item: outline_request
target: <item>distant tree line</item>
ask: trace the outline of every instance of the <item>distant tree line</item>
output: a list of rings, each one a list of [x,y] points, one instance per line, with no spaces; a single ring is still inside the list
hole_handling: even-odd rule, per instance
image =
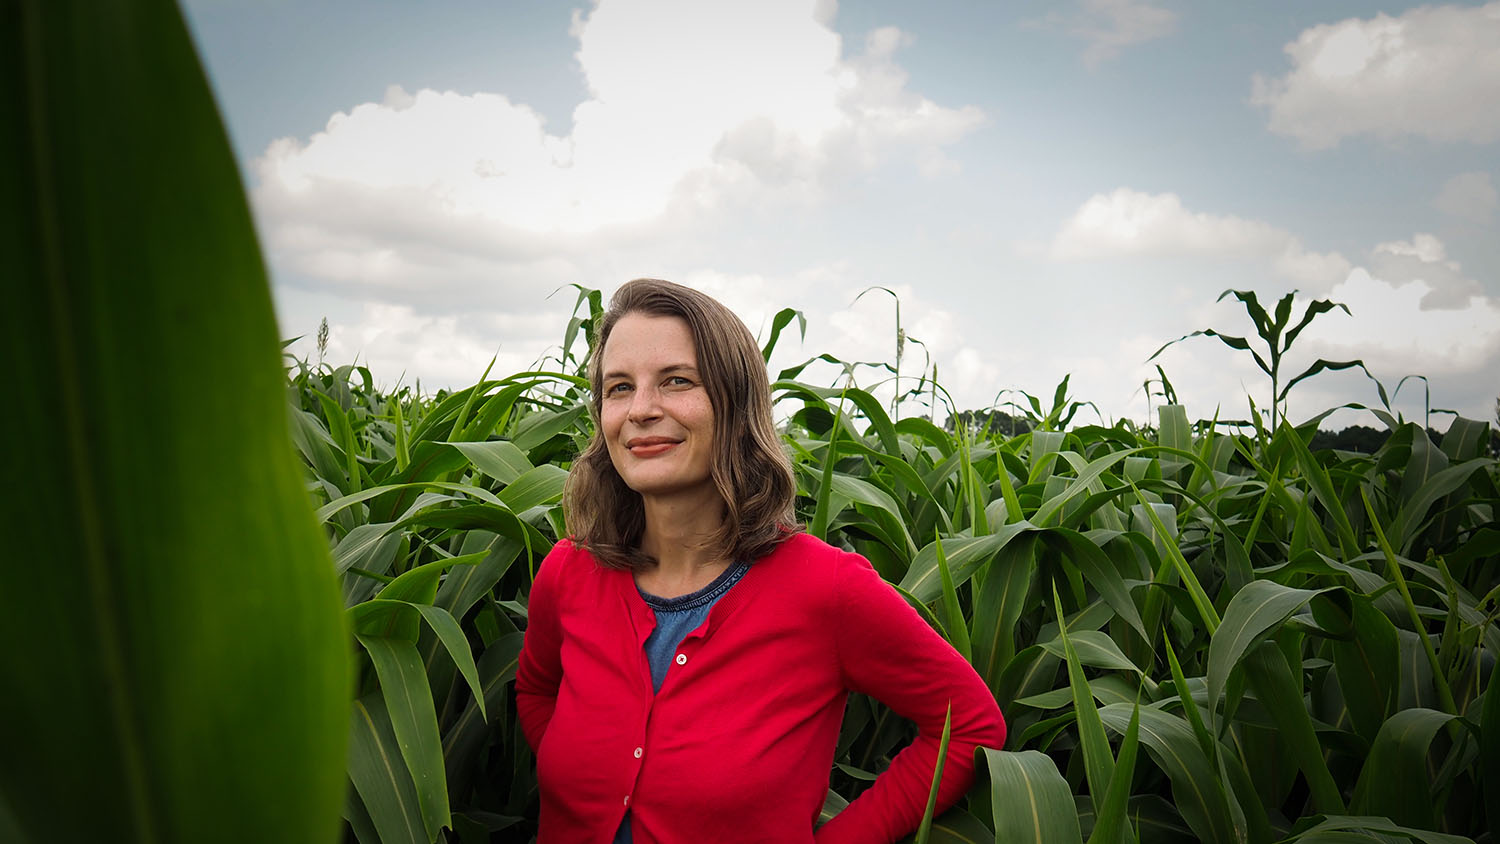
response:
[[[952,432],[957,430],[957,426],[961,425],[976,435],[996,434],[1008,437],[1024,434],[1032,431],[1032,422],[1026,416],[1014,416],[1006,412],[997,410],[979,410],[975,411],[963,411],[954,416],[950,415],[945,424],[946,430]]]
[[[1361,425],[1353,425],[1338,431],[1318,430],[1313,437],[1309,447],[1314,451],[1328,449],[1373,454],[1384,444],[1389,436],[1389,431]],[[1489,454],[1493,456],[1500,455],[1500,432],[1493,424],[1490,428]],[[1426,431],[1429,438],[1435,445],[1441,446],[1445,434],[1429,427]]]
[[[1021,435],[1032,431],[1032,420],[1023,415],[1015,415],[999,410],[961,411],[948,418],[944,428],[953,432],[959,424],[978,436],[994,434],[1009,437]],[[1318,430],[1313,437],[1309,447],[1314,451],[1327,449],[1372,454],[1379,450],[1389,436],[1389,431],[1362,425],[1352,425],[1337,431]],[[1490,431],[1490,455],[1500,456],[1500,429],[1492,425]],[[1443,433],[1429,427],[1426,432],[1433,443],[1441,447]],[[1500,402],[1497,402],[1497,420],[1500,420]]]

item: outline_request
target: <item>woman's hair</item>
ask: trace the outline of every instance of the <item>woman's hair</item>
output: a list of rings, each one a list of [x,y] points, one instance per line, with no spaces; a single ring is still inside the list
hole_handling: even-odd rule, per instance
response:
[[[595,435],[573,465],[565,487],[564,504],[570,535],[607,567],[639,569],[654,566],[657,561],[639,548],[646,523],[641,496],[625,484],[613,465],[601,429],[603,355],[613,327],[627,314],[681,318],[693,336],[699,371],[713,411],[712,481],[726,505],[722,525],[705,543],[726,559],[751,562],[770,552],[780,541],[800,529],[792,512],[796,481],[773,422],[769,384],[762,355],[747,327],[726,307],[704,293],[665,280],[636,278],[619,288],[599,322],[589,367]]]

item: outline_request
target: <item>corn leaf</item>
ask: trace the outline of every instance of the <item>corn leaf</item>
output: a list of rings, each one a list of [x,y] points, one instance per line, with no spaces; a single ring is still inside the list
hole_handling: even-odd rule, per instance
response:
[[[1139,743],[1139,703],[1133,705],[1131,720],[1124,734],[1118,758],[1108,787],[1102,800],[1095,800],[1097,814],[1096,821],[1088,840],[1088,844],[1109,844],[1129,840],[1130,825],[1127,813]]]
[[[1060,551],[1064,556],[1088,581],[1110,608],[1145,639],[1147,628],[1130,596],[1129,590],[1118,567],[1093,539],[1076,531],[1062,528],[1053,528],[1042,533],[1042,539],[1049,546]]]
[[[928,798],[924,812],[915,835],[915,844],[928,844],[934,815],[951,736],[952,718],[951,701],[945,715],[945,721],[941,736]]]
[[[1363,833],[1361,841],[1380,840],[1377,836],[1383,836],[1387,839],[1397,837],[1432,844],[1468,844],[1470,839],[1438,832],[1402,826],[1384,817],[1341,815],[1327,818],[1290,840],[1299,842],[1320,841],[1335,841],[1340,839],[1320,837],[1339,832]]]
[[[514,679],[525,634],[517,632],[506,635],[485,648],[476,663],[480,690],[443,734],[442,749],[450,790],[460,794],[463,781],[473,769],[474,758],[481,748],[489,732],[487,712],[501,710],[505,704],[508,684]]]
[[[937,547],[938,565],[942,581],[942,600],[945,617],[945,626],[949,634],[949,641],[964,659],[972,663],[972,651],[968,628],[943,552],[941,536],[934,541]]]
[[[966,583],[976,570],[1017,537],[1036,528],[1028,522],[1022,521],[1002,526],[995,533],[982,537],[950,537],[944,540],[945,558],[955,585]],[[941,577],[938,571],[937,549],[935,543],[930,543],[917,553],[900,585],[920,601],[929,602],[938,598],[941,592]]]
[[[995,840],[993,835],[983,822],[973,815],[959,808],[954,808],[935,819],[931,825],[927,844],[994,844]],[[916,837],[911,836],[901,840],[900,844],[914,844]]]
[[[1256,691],[1261,704],[1270,714],[1279,734],[1279,739],[1297,760],[1302,770],[1317,809],[1324,814],[1343,814],[1345,808],[1339,789],[1328,768],[1309,713],[1302,700],[1302,681],[1300,676],[1295,676],[1284,654],[1275,642],[1267,641],[1247,652],[1245,663],[1248,681]]]
[[[534,468],[524,452],[512,442],[504,440],[479,442],[449,442],[445,444],[461,452],[480,472],[505,484],[511,484],[524,473]]]
[[[383,699],[377,692],[354,701],[351,712],[349,775],[382,844],[430,844],[432,839],[427,835],[415,786],[404,760]]]
[[[520,514],[537,505],[555,503],[560,500],[568,472],[560,467],[550,464],[544,464],[524,472],[498,494],[499,499],[514,513]]]
[[[1228,844],[1238,839],[1230,818],[1229,799],[1215,767],[1203,753],[1187,721],[1160,710],[1146,708],[1139,710],[1139,738],[1170,779],[1176,805],[1184,820],[1201,841]],[[1100,709],[1100,717],[1107,728],[1122,734],[1127,730],[1135,708],[1122,704],[1111,704]]]
[[[381,692],[394,736],[402,759],[416,788],[417,800],[428,842],[435,839],[443,827],[451,826],[445,773],[440,739],[432,695],[421,660],[414,644],[403,639],[359,635],[355,637],[369,654],[380,682]]]
[[[13,600],[0,619],[0,748],[0,838],[40,842],[323,842],[335,835],[343,802],[349,676],[347,644],[326,542],[314,524],[288,431],[284,382],[268,283],[233,155],[181,14],[169,0],[8,0],[0,13],[0,78],[5,80],[0,136],[0,270],[6,289],[0,332],[14,397],[6,424],[5,486],[21,493],[7,516],[7,562],[0,566],[0,592]]]
[[[461,629],[453,617],[446,611],[437,607],[421,604],[413,604],[451,657],[455,666],[468,684],[480,709],[481,715],[487,718],[484,697],[472,651]]]
[[[1500,674],[1492,673],[1486,688],[1480,712],[1480,732],[1479,753],[1486,819],[1492,835],[1500,831]]]
[[[1374,607],[1373,602],[1361,595],[1347,595],[1341,589],[1315,598],[1310,605],[1321,628],[1333,635],[1328,644],[1354,732],[1372,743],[1389,713],[1398,684],[1400,647],[1396,628],[1386,616]]]
[[[1476,459],[1440,470],[1419,487],[1409,500],[1402,506],[1390,528],[1390,535],[1394,547],[1405,553],[1410,547],[1433,505],[1468,482],[1474,474],[1493,465],[1494,461],[1486,459]]]
[[[1066,643],[1061,635],[1040,644],[1044,649],[1061,659],[1066,659],[1069,650],[1082,665],[1139,673],[1140,669],[1126,657],[1115,642],[1104,631],[1080,630],[1070,634]]]
[[[983,748],[988,770],[996,841],[1036,844],[1081,844],[1082,838],[1075,806],[1066,781],[1059,774],[1053,761],[1045,754],[1032,750],[1017,753]]]
[[[1421,785],[1429,782],[1427,770],[1430,745],[1437,731],[1453,720],[1455,716],[1429,709],[1415,708],[1396,712],[1381,728],[1367,758],[1355,787],[1351,810],[1359,814],[1384,816],[1399,824],[1429,829],[1435,826],[1433,803],[1429,788]]]
[[[1354,556],[1359,548],[1350,520],[1326,470],[1313,456],[1299,434],[1294,429],[1284,428],[1284,441],[1289,443],[1298,465],[1312,492],[1332,518],[1345,558]]]
[[[991,688],[995,689],[1001,671],[1015,654],[1015,633],[1036,569],[1034,550],[1036,541],[1028,536],[1009,544],[998,552],[975,601],[971,638],[975,669]]]
[[[1214,634],[1209,647],[1207,675],[1210,711],[1214,710],[1223,693],[1230,673],[1248,651],[1315,596],[1329,590],[1309,590],[1290,588],[1268,580],[1258,580],[1248,585],[1235,595],[1226,609],[1223,623]]]
[[[1053,602],[1059,630],[1059,638],[1063,647],[1079,734],[1079,738],[1090,795],[1097,801],[1102,801],[1109,788],[1114,772],[1114,759],[1077,653],[1069,636],[1060,598],[1054,585]]]

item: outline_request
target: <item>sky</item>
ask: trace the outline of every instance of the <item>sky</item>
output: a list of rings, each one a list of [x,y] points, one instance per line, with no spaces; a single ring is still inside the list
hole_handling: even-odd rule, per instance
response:
[[[1046,406],[1065,375],[1073,399],[1089,403],[1074,422],[1144,421],[1161,401],[1158,364],[1193,418],[1243,419],[1269,403],[1270,382],[1247,354],[1200,335],[1151,355],[1166,342],[1203,328],[1254,338],[1255,328],[1227,289],[1252,290],[1269,306],[1296,289],[1295,314],[1317,299],[1345,305],[1311,321],[1282,361],[1282,383],[1317,360],[1362,360],[1405,418],[1446,427],[1440,408],[1494,422],[1500,376],[1500,2],[1443,5],[1289,0],[1225,4],[1107,0],[1012,3],[644,0],[183,0],[186,14],[224,115],[267,257],[281,333],[313,360],[319,320],[330,322],[327,362],[367,364],[379,383],[458,388],[474,383],[494,357],[496,374],[551,367],[581,285],[606,292],[642,275],[679,281],[719,297],[762,339],[783,307],[806,314],[806,336],[783,335],[773,371],[826,353],[848,362],[895,363],[899,308],[903,388],[935,370],[947,397],[903,401],[901,417],[996,407],[1037,395]],[[1316,376],[1291,389],[1287,413],[1296,422],[1343,403],[1380,404],[1375,381],[1353,369]],[[889,399],[895,390],[888,370],[854,367],[854,383]],[[843,383],[844,371],[820,362],[801,376],[819,384]],[[1379,424],[1370,413],[1342,410],[1324,425]]]

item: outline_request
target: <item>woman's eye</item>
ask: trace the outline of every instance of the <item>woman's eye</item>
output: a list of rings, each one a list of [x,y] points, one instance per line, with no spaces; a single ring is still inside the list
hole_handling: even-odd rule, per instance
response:
[[[630,388],[629,384],[621,382],[610,385],[605,388],[605,394],[610,395],[622,393],[626,391]]]

